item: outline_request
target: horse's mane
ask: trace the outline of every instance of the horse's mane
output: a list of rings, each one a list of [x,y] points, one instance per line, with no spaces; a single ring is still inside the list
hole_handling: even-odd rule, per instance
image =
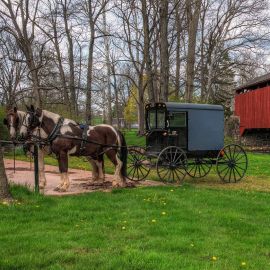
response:
[[[51,118],[53,119],[55,123],[60,119],[58,118],[62,118],[61,117],[59,114],[43,109],[45,110],[42,110],[43,115],[47,115],[46,116]],[[63,118],[67,121],[76,125],[77,125],[77,122],[73,120],[68,118]]]

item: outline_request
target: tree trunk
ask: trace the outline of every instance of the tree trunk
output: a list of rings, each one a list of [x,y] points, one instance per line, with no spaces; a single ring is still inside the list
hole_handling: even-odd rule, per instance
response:
[[[42,108],[42,100],[40,90],[40,82],[38,74],[38,71],[35,64],[33,60],[32,59],[34,58],[29,57],[30,60],[26,62],[28,62],[28,67],[30,71],[32,83],[32,90],[34,98],[34,105],[37,107]]]
[[[115,97],[115,108],[117,124],[117,128],[120,129],[121,127],[120,120],[120,116],[119,99],[119,95],[117,87],[117,82],[115,72],[115,67],[112,63],[112,72],[114,80],[113,82]]]
[[[88,59],[87,78],[87,86],[86,101],[85,120],[87,124],[91,125],[92,119],[92,82],[93,64],[93,54],[94,40],[91,40],[89,46],[89,48],[88,53],[89,51]]]
[[[10,199],[11,197],[8,186],[8,182],[5,170],[3,156],[3,149],[0,143],[0,200]]]
[[[56,51],[58,66],[61,81],[63,89],[63,93],[64,103],[66,104],[67,110],[71,112],[71,105],[68,93],[67,87],[66,78],[63,66],[61,53],[59,45],[58,35],[56,26],[56,22],[53,22],[52,25],[54,33],[54,39],[53,43]]]
[[[85,116],[85,120],[87,124],[91,125],[92,119],[92,110],[91,112],[92,106],[92,85],[93,67],[93,58],[94,40],[94,34],[95,33],[91,34],[89,47],[88,52],[88,57],[87,76],[87,82],[86,103]]]
[[[198,26],[200,12],[201,6],[201,1],[203,0],[192,0],[194,1],[187,0],[187,7],[188,29],[188,50],[187,57],[186,78],[186,83],[185,96],[186,102],[192,102],[193,95],[194,91],[194,81],[195,73],[194,69],[195,63],[195,58],[196,42]],[[194,13],[193,11],[194,8]]]
[[[168,100],[169,76],[169,64],[168,43],[168,0],[162,0],[160,6],[161,4],[160,11],[160,64],[160,73],[161,71],[160,84],[161,96],[160,100],[164,102]]]
[[[141,75],[139,76],[138,89],[138,126],[139,124],[138,130],[138,134],[143,135],[144,133],[144,97],[143,80],[143,75]]]
[[[176,44],[176,61],[175,86],[175,93],[174,95],[176,100],[179,100],[180,84],[180,49],[181,31],[181,26],[179,6],[179,1],[177,0],[178,2],[178,4],[176,6],[176,20],[175,18],[176,30],[177,34],[176,39],[177,39]]]
[[[150,53],[150,38],[149,23],[147,9],[146,0],[142,0],[142,12],[143,20],[144,40],[144,54],[146,66],[147,83],[148,95],[149,102],[153,103],[156,101],[156,97],[154,91],[153,83],[152,64]]]
[[[68,24],[68,18],[69,20],[67,13],[68,12],[67,7],[65,4],[63,7],[63,15],[64,19],[65,31],[67,36],[68,44],[68,52],[69,72],[69,81],[70,99],[71,111],[72,115],[74,115],[76,111],[76,106],[77,102],[76,100],[75,81],[75,73],[74,62],[73,45],[73,41],[70,30]]]
[[[106,18],[106,12],[104,9],[103,16],[103,28],[104,34],[105,52],[105,56],[107,71],[107,84],[108,90],[107,94],[108,108],[108,124],[111,125],[112,125],[112,107],[111,88],[111,70],[110,52],[108,35],[107,31]]]

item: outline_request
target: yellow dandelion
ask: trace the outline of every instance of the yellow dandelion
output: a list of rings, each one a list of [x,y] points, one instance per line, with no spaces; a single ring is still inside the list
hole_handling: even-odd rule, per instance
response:
[[[152,219],[152,223],[155,223],[157,221],[154,219]]]
[[[166,215],[166,212],[162,212],[162,215]]]
[[[216,255],[215,257],[214,255],[212,258],[213,261],[216,261],[217,259]]]
[[[127,228],[124,226],[123,225],[122,230],[125,230]]]
[[[246,266],[246,262],[242,262],[241,265],[242,266]]]

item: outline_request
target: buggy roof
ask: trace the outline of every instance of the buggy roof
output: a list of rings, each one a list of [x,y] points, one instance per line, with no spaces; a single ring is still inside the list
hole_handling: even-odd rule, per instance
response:
[[[207,110],[224,111],[223,106],[219,105],[201,104],[186,103],[172,102],[165,102],[166,107],[168,111],[183,110],[183,109],[194,110]]]

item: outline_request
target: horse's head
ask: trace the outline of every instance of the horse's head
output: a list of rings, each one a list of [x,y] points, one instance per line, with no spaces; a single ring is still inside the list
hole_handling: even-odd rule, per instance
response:
[[[42,117],[42,111],[40,108],[36,108],[36,110],[32,104],[29,108],[29,106],[26,106],[27,110],[27,112],[23,120],[20,130],[20,136],[23,138],[27,138],[31,134],[33,130],[41,125]]]
[[[9,110],[6,116],[3,121],[4,125],[6,125],[9,131],[10,137],[13,141],[16,137],[16,134],[19,128],[19,117],[16,106],[13,109]]]

